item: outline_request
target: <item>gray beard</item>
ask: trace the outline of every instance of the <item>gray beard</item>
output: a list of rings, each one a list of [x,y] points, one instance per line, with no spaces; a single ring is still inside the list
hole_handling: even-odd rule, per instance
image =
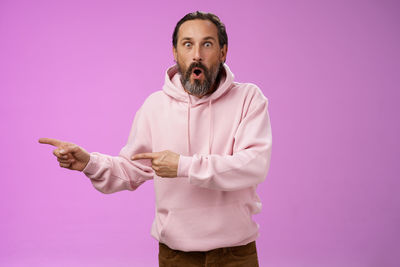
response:
[[[193,95],[200,96],[206,95],[210,89],[212,85],[206,78],[202,84],[201,81],[195,79],[193,84],[189,81],[191,80],[186,80],[184,84],[183,85],[184,88]]]
[[[222,68],[222,64],[215,69],[215,70],[211,69],[210,71],[212,72],[210,76],[205,76],[204,82],[203,83],[199,80],[195,79],[193,85],[190,81],[190,75],[187,77],[184,77],[188,75],[181,73],[180,68],[178,68],[181,75],[180,79],[183,86],[190,94],[198,96],[203,96],[211,92],[212,88],[212,87],[216,81],[219,74]]]

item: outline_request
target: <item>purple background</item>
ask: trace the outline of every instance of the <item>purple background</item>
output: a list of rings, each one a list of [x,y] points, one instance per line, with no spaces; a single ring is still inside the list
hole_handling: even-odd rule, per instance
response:
[[[154,213],[153,181],[147,182],[136,191],[105,195],[95,190],[83,174],[60,168],[51,152],[53,148],[36,143],[39,137],[50,137],[75,142],[88,150],[116,155],[125,143],[136,111],[148,95],[162,87],[166,68],[173,64],[171,49],[171,35],[176,22],[186,13],[197,10],[214,12],[226,24],[229,38],[228,64],[239,82],[251,82],[257,84],[268,98],[274,140],[270,173],[257,190],[264,204],[262,213],[254,218],[262,226],[257,244],[261,266],[280,267],[348,267],[399,266],[399,192],[399,88],[400,58],[399,3],[395,1],[311,1],[143,1],[49,1],[0,0],[0,107],[1,127],[0,266],[157,266],[158,243],[149,235]]]

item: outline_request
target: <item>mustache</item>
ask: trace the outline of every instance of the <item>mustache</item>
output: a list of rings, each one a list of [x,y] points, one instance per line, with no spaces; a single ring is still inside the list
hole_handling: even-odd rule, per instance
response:
[[[206,66],[205,66],[200,62],[193,62],[189,67],[187,71],[187,75],[188,74],[192,73],[194,68],[199,68],[203,70],[205,72],[203,73],[208,73],[208,70]]]

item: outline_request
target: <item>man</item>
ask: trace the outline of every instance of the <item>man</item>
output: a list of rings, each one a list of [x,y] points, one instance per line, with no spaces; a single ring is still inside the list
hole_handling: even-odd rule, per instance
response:
[[[150,94],[136,114],[128,141],[118,156],[114,157],[94,152],[90,154],[77,145],[53,139],[41,138],[39,142],[56,146],[54,153],[61,167],[82,171],[91,181],[95,188],[104,193],[112,193],[123,190],[134,190],[147,180],[154,179],[156,202],[156,215],[150,232],[159,242],[159,266],[259,266],[255,242],[259,225],[250,217],[261,210],[261,204],[256,192],[256,186],[265,179],[269,168],[272,142],[267,100],[258,87],[252,84],[241,84],[233,81],[233,74],[225,63],[227,52],[228,40],[224,25],[217,16],[209,13],[196,12],[185,15],[177,24],[173,34],[173,55],[177,64],[167,70],[163,90]]]

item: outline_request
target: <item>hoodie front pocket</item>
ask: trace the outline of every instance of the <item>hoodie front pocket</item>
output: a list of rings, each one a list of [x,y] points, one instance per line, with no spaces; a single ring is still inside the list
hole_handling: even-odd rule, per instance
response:
[[[170,211],[164,225],[161,230],[161,241],[171,245],[188,248],[198,249],[200,247],[206,247],[218,244],[225,245],[239,242],[253,235],[258,229],[257,225],[252,220],[249,213],[242,204],[236,203],[227,205],[185,209],[174,209]]]

